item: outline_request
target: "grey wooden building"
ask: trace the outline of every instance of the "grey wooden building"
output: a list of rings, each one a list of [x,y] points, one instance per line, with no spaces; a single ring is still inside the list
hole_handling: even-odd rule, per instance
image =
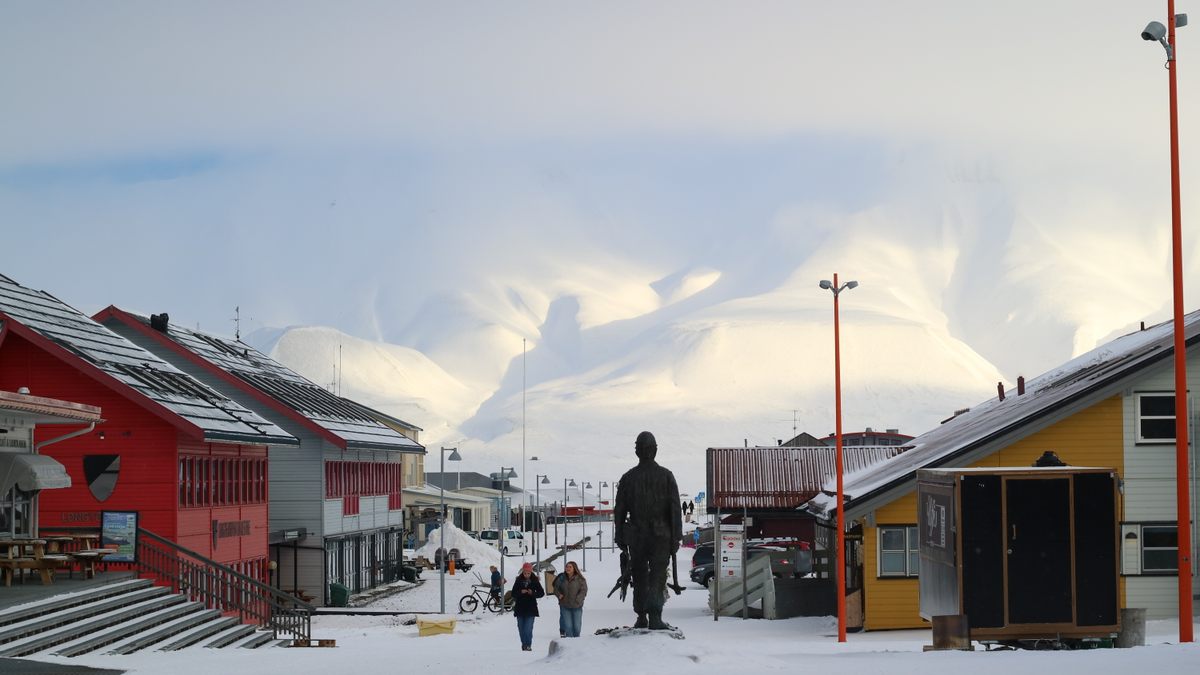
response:
[[[406,483],[405,459],[426,452],[419,442],[419,428],[329,392],[244,343],[171,324],[165,314],[143,317],[111,306],[97,314],[95,319],[287,431],[301,441],[299,447],[269,453],[269,523],[272,560],[276,567],[273,581],[278,587],[319,604],[328,604],[331,583],[341,583],[355,593],[397,579],[406,530],[402,492]]]

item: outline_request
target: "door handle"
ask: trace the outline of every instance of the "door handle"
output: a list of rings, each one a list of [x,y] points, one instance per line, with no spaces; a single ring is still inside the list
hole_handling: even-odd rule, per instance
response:
[[[1010,526],[1011,528],[1011,540],[1014,541],[1017,539],[1017,527],[1014,523]]]

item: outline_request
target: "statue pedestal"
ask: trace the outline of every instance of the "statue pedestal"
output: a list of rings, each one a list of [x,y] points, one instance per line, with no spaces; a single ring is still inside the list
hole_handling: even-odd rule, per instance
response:
[[[596,630],[595,635],[606,635],[612,638],[618,638],[640,636],[661,636],[679,640],[686,639],[681,630],[676,627],[662,630],[653,630],[645,628],[634,628],[626,626],[627,627],[607,628],[603,628]]]

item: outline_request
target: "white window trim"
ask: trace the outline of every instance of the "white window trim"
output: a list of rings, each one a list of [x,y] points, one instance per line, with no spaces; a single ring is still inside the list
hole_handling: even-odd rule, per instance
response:
[[[1173,432],[1170,438],[1143,438],[1142,433],[1142,419],[1169,419],[1174,422],[1176,415],[1166,416],[1157,415],[1153,416],[1143,416],[1141,410],[1141,402],[1144,397],[1169,398],[1174,399],[1174,392],[1143,392],[1134,394],[1135,440],[1137,444],[1174,444],[1176,440]]]
[[[876,527],[876,568],[877,578],[918,578],[918,570],[909,569],[910,554],[919,552],[919,540],[916,535],[917,525],[911,525],[897,524],[895,525],[884,525]],[[884,551],[883,543],[885,530],[898,530],[903,530],[905,535],[905,549],[904,553],[905,567],[905,573],[889,572],[884,572],[882,563]],[[895,553],[899,551],[889,549],[889,553]]]
[[[1147,522],[1121,523],[1122,559],[1122,576],[1175,576],[1177,572],[1177,567],[1146,569],[1145,564],[1145,528],[1163,528],[1176,529],[1175,523],[1167,521],[1149,521]],[[1177,556],[1178,546],[1174,547],[1155,547],[1150,550],[1164,551],[1168,550],[1175,551]],[[1126,546],[1135,546],[1136,550],[1131,549],[1126,550]],[[1136,535],[1129,539],[1129,534]],[[1178,559],[1172,555],[1173,560]]]

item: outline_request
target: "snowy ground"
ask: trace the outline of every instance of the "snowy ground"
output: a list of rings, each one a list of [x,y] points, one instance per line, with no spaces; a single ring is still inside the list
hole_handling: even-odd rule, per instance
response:
[[[845,644],[837,644],[833,617],[772,621],[723,618],[715,622],[706,608],[706,591],[685,579],[691,551],[681,548],[681,581],[688,589],[668,601],[664,618],[681,629],[687,639],[676,641],[663,635],[629,636],[617,639],[592,634],[597,628],[629,625],[634,618],[628,603],[604,597],[618,576],[617,556],[608,550],[588,550],[585,575],[591,588],[584,612],[584,636],[564,641],[557,637],[557,603],[552,597],[541,600],[533,652],[521,652],[513,616],[478,611],[473,615],[457,614],[457,601],[477,578],[470,572],[445,577],[448,616],[459,620],[454,634],[419,638],[416,625],[403,625],[414,616],[319,616],[313,620],[313,637],[336,639],[336,649],[189,650],[175,653],[148,653],[125,656],[92,655],[60,662],[123,669],[132,673],[188,675],[219,673],[252,673],[256,674],[437,672],[450,674],[538,672],[592,675],[675,672],[716,673],[801,672],[917,674],[969,672],[973,675],[1010,675],[1015,672],[1068,674],[1195,673],[1200,662],[1200,645],[1176,645],[1177,627],[1173,621],[1150,622],[1146,647],[1069,652],[922,652],[922,646],[930,643],[929,631],[894,631],[851,634]],[[369,605],[371,609],[436,613],[439,603],[438,575],[426,571],[420,585]],[[513,556],[505,559],[506,574],[511,581],[524,558]],[[547,656],[551,641],[561,644],[555,656]],[[580,552],[572,552],[570,559],[582,562]],[[572,540],[578,535],[579,525],[573,525]]]

